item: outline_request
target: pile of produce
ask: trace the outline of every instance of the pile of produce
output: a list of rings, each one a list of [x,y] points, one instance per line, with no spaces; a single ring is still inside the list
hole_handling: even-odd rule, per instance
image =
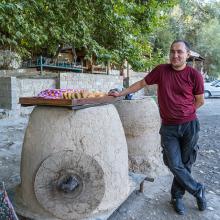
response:
[[[38,94],[38,98],[39,97],[47,99],[76,99],[87,98],[91,98],[102,97],[106,95],[106,93],[98,91],[90,91],[83,89],[48,89],[43,91],[42,91]]]
[[[59,99],[63,98],[63,93],[67,90],[63,89],[47,89],[45,90],[40,92],[37,96],[38,97],[44,98],[47,99]]]

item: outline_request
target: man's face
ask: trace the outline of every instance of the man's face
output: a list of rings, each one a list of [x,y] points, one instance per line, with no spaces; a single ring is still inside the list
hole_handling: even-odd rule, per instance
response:
[[[189,57],[189,51],[187,51],[187,49],[184,43],[182,42],[178,42],[173,44],[170,49],[170,59],[171,65],[172,65],[174,69],[180,70],[185,67],[187,58]]]

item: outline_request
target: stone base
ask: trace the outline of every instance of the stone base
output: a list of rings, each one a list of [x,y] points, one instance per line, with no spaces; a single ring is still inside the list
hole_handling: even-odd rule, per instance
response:
[[[161,175],[165,175],[168,173],[168,169],[166,167],[163,162],[162,157],[160,142],[160,138],[159,131],[161,122],[158,108],[153,98],[151,97],[143,97],[138,99],[130,100],[124,100],[114,103],[117,109],[124,128],[125,133],[128,147],[129,165],[129,170],[133,172],[142,173],[154,178]]]
[[[22,216],[30,216],[35,219],[47,220],[54,219],[77,220],[87,218],[117,207],[127,198],[129,190],[128,169],[128,157],[127,146],[123,128],[117,112],[113,104],[93,107],[77,110],[77,111],[64,108],[48,107],[35,107],[30,116],[24,139],[24,143],[22,148],[21,165],[21,184],[16,191],[15,197],[18,213]],[[67,190],[61,187],[68,185],[69,178],[75,178],[78,186]]]
[[[95,214],[94,216],[89,218],[83,219],[81,220],[106,220],[118,209],[121,204],[125,202],[128,197],[136,190],[139,190],[140,186],[140,185],[144,180],[146,177],[146,176],[142,174],[138,174],[130,172],[129,173],[129,193],[127,198],[121,202],[118,206],[113,208],[113,209],[105,211],[105,212]],[[31,220],[62,220],[57,218],[45,215],[34,213],[28,210],[22,202],[21,200],[19,201],[13,201],[13,198],[12,199],[13,203],[16,211],[20,216]],[[9,196],[11,197],[14,197],[14,192],[19,190],[19,186],[17,186],[17,187],[9,192]]]
[[[168,169],[164,165],[162,160],[160,157],[150,158],[150,159],[142,156],[138,157],[133,157],[129,156],[129,170],[130,172],[146,174],[148,176],[152,178],[159,176],[167,175],[168,173]],[[162,158],[162,155],[161,156]]]

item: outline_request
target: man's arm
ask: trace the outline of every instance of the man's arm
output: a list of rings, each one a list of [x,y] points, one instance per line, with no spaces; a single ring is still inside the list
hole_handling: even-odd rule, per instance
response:
[[[107,94],[109,95],[116,96],[114,97],[124,96],[131,93],[134,93],[145,87],[147,85],[145,81],[145,79],[143,79],[139,81],[131,85],[131,86],[124,90],[120,92],[115,91],[111,91]]]
[[[195,103],[196,109],[197,109],[203,105],[204,103],[204,94],[199,94],[201,95],[195,95]]]

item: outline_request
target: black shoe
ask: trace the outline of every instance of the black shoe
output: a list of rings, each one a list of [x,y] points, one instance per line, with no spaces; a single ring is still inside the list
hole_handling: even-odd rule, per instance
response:
[[[185,207],[183,201],[183,199],[181,198],[173,198],[171,199],[171,203],[173,206],[175,211],[180,215],[184,215],[185,213]]]
[[[196,197],[198,208],[200,211],[204,211],[205,210],[207,206],[207,202],[205,196],[205,188],[202,184],[202,186],[200,190],[197,194]]]

